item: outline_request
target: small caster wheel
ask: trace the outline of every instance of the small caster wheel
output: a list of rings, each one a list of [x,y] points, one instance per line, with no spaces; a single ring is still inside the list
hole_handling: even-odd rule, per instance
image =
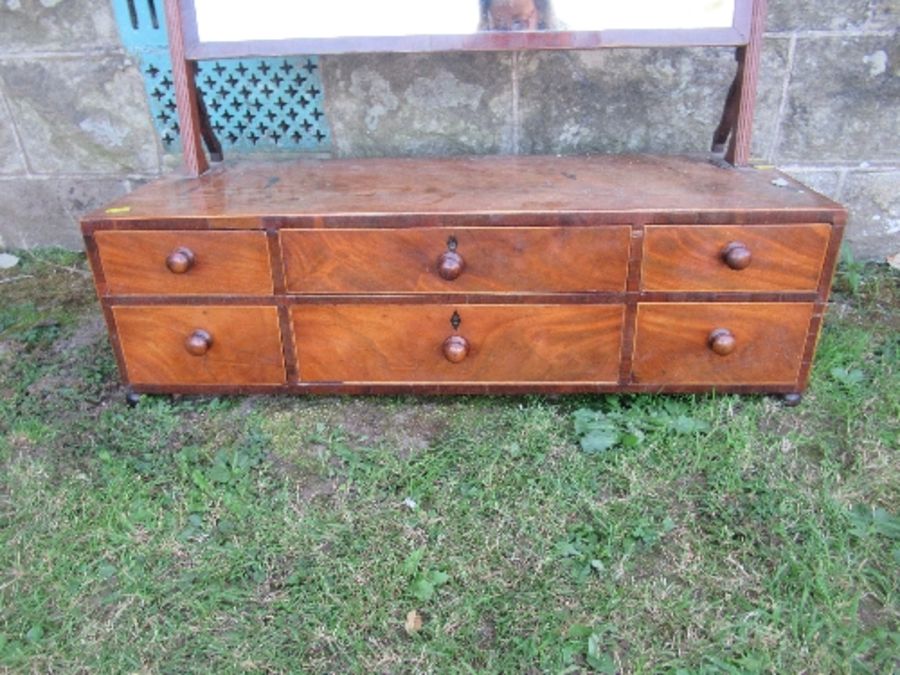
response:
[[[126,405],[130,408],[136,408],[140,401],[140,395],[130,390],[126,392],[125,399]]]
[[[790,393],[783,396],[783,402],[784,406],[789,407],[795,407],[799,406],[803,398],[802,394],[796,393]]]

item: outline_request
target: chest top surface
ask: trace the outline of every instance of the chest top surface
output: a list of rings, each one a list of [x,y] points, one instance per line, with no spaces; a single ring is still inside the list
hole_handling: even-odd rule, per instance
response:
[[[115,221],[193,217],[236,219],[246,215],[279,216],[449,214],[507,214],[647,212],[772,211],[775,204],[779,211],[801,217],[804,212],[838,211],[840,206],[774,170],[742,169],[718,166],[702,159],[641,155],[630,156],[407,158],[348,160],[228,161],[196,179],[174,176],[145,185],[88,218]]]

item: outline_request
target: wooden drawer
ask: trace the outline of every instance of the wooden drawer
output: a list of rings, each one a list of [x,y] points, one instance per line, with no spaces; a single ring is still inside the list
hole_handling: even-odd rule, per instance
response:
[[[645,228],[642,280],[642,289],[657,291],[815,291],[818,285],[832,228],[826,224],[781,226],[649,226]]]
[[[246,306],[116,306],[113,312],[129,380],[132,384],[229,384],[281,384],[285,382],[285,375],[280,328],[276,307]],[[195,333],[205,331],[210,339],[206,340]]]
[[[468,305],[408,304],[404,305],[319,304],[292,307],[292,320],[302,381],[373,382],[617,382],[624,308],[620,305]],[[459,346],[459,336],[468,343],[468,354]],[[452,325],[454,314],[461,320],[456,331]],[[457,342],[446,343],[451,336],[457,337]]]
[[[108,290],[113,295],[269,295],[273,289],[266,235],[262,232],[168,231],[98,231],[94,233]],[[192,256],[193,263],[185,263]]]
[[[297,293],[372,293],[413,292],[432,293],[487,292],[545,293],[591,291],[624,291],[631,229],[626,226],[603,227],[431,228],[370,230],[285,230],[281,232],[288,292]],[[461,267],[452,260],[454,253],[462,260]]]
[[[809,303],[642,303],[638,307],[633,369],[634,381],[641,384],[788,384],[796,382],[809,330],[814,305]]]

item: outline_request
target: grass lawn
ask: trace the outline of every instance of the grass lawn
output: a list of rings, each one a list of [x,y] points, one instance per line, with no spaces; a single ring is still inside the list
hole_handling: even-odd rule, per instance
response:
[[[144,397],[136,409],[127,409],[82,256],[45,250],[0,275],[0,667],[17,672],[661,672],[896,672],[900,666],[898,585],[900,562],[900,358],[900,275],[883,265],[845,265],[828,317],[809,392],[800,408],[786,408],[770,397],[700,396],[681,397],[203,398]]]

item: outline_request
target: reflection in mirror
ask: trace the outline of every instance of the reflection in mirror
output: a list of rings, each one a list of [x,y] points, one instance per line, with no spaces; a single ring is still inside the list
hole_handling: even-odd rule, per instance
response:
[[[736,0],[618,0],[614,3],[590,0],[409,0],[194,0],[200,42],[231,42],[301,38],[318,38],[425,35],[467,35],[479,31],[561,31],[654,30],[711,28],[727,28],[733,25]]]

